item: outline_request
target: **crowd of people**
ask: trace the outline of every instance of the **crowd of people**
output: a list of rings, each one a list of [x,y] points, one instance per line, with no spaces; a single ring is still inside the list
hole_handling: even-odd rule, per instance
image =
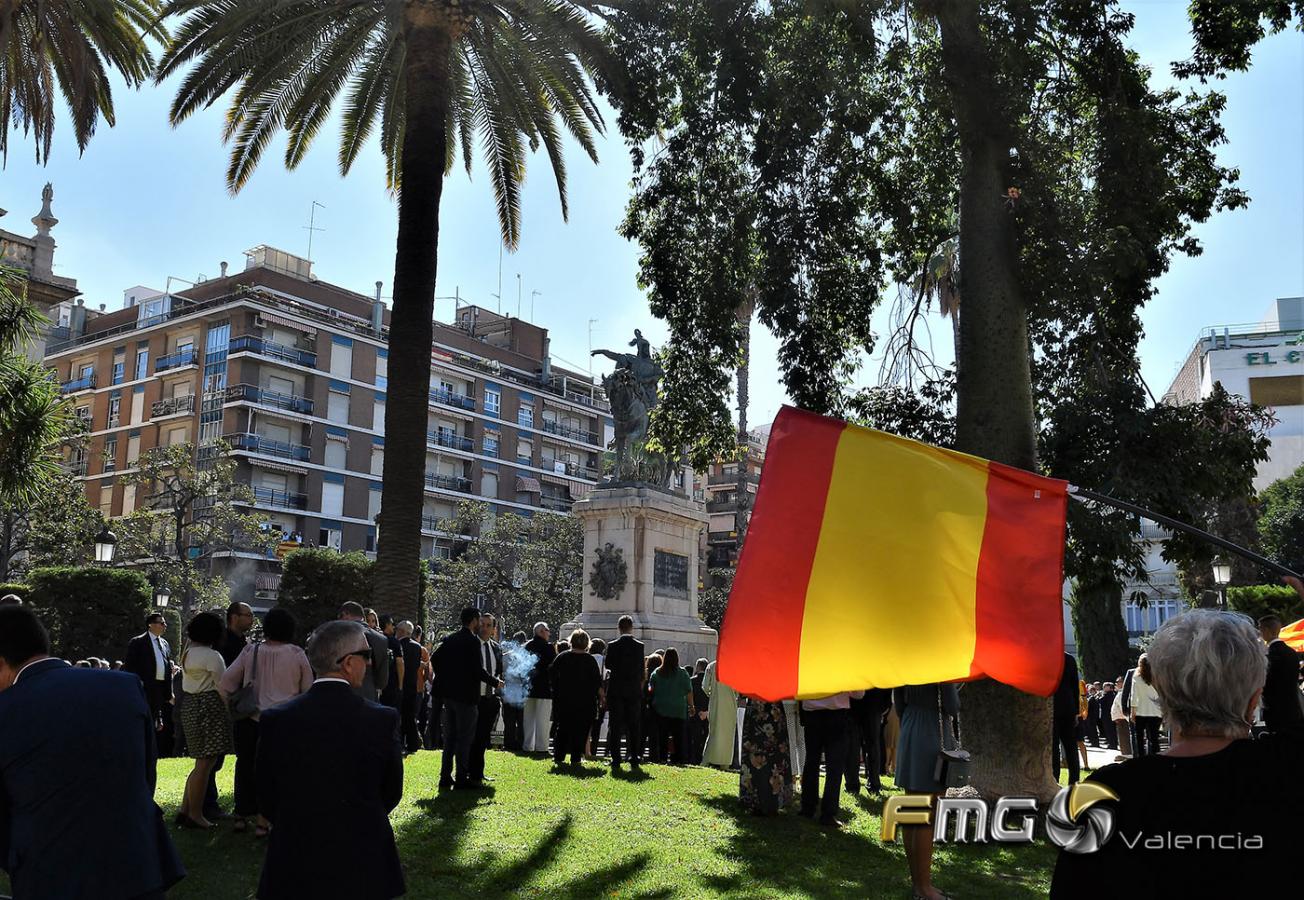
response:
[[[268,841],[258,897],[399,897],[405,886],[388,816],[402,798],[404,757],[425,749],[442,749],[439,790],[482,790],[489,781],[485,755],[499,732],[504,751],[551,756],[558,775],[603,755],[614,771],[651,762],[736,769],[743,808],[762,817],[790,809],[830,829],[840,828],[841,791],[881,793],[885,774],[906,792],[937,797],[948,788],[938,756],[959,746],[962,685],[937,684],[848,692],[811,700],[771,702],[739,695],[717,677],[715,663],[703,658],[684,666],[675,647],[647,651],[626,615],[610,644],[577,628],[556,643],[546,622],[500,642],[496,617],[471,607],[461,612],[461,628],[436,643],[411,624],[349,602],[299,646],[296,619],[285,609],[272,609],[259,621],[246,603],[192,617],[179,655],[167,642],[163,615],[151,614],[118,663],[95,658],[74,664],[51,657],[48,635],[31,610],[0,600],[0,856],[17,897],[160,897],[185,874],[153,796],[155,759],[173,752],[193,760],[174,825],[189,829],[231,828]],[[1267,858],[1284,860],[1283,830],[1265,797],[1285,795],[1269,783],[1301,759],[1304,722],[1299,656],[1276,637],[1282,624],[1267,617],[1256,630],[1237,614],[1196,610],[1166,622],[1136,666],[1113,681],[1085,683],[1070,655],[1052,705],[1054,768],[1067,761],[1071,783],[1087,768],[1086,745],[1117,750],[1116,762],[1090,776],[1117,792],[1122,826],[1214,827],[1217,810],[1234,807],[1236,829],[1264,831]],[[933,830],[909,825],[902,830],[914,897],[932,900],[945,896],[932,883]],[[1147,885],[1185,877],[1159,855],[1142,864],[1134,854],[1119,864]],[[1054,894],[1076,897],[1081,859],[1068,855],[1056,867]],[[221,809],[214,774],[234,755],[233,808]],[[359,860],[346,874],[314,863],[337,854]],[[1224,802],[1208,803],[1210,785],[1227,787]],[[112,820],[112,834],[88,832]],[[1125,841],[1105,847],[1117,856]]]

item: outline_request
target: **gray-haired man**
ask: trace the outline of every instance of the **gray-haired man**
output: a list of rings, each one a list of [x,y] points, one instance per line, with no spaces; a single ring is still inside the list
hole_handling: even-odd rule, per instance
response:
[[[380,693],[384,691],[390,678],[390,658],[388,641],[383,634],[365,626],[365,612],[361,604],[351,601],[343,604],[339,611],[339,620],[359,623],[364,629],[366,638],[372,650],[371,665],[367,667],[362,683],[354,688],[356,692],[365,699],[373,702],[378,701]]]

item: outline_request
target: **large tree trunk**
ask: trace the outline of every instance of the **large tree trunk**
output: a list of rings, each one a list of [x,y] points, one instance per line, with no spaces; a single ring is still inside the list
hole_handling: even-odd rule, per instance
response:
[[[421,554],[421,518],[423,510],[427,420],[440,207],[447,145],[448,70],[453,38],[444,10],[427,3],[408,3],[405,10],[404,133],[401,154],[398,227],[389,348],[390,371],[385,432],[382,503],[374,587],[376,599],[405,617],[418,615]]]
[[[944,71],[959,135],[962,161],[960,189],[960,268],[963,314],[959,319],[960,335],[957,383],[957,449],[1025,469],[1035,469],[1036,462],[1026,305],[1017,279],[1017,251],[1012,215],[1002,198],[1010,184],[1008,176],[1010,137],[991,58],[974,0],[920,0],[921,9],[935,17],[940,29]],[[984,796],[1019,794],[1049,799],[1056,787],[1050,773],[1049,701],[985,679],[967,686],[962,693],[965,742],[974,756],[974,784]]]
[[[1089,582],[1079,580],[1074,587],[1071,599],[1072,618],[1080,655],[1082,677],[1089,681],[1116,680],[1133,664],[1126,629],[1121,616],[1122,590],[1120,585],[1113,581]]]

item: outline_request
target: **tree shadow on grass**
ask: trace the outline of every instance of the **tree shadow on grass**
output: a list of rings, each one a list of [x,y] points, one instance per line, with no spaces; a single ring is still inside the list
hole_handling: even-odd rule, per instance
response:
[[[750,897],[782,892],[817,898],[863,898],[908,891],[908,879],[903,853],[888,849],[855,831],[822,829],[806,819],[788,812],[773,816],[756,816],[743,809],[737,798],[729,795],[704,796],[698,801],[711,809],[714,816],[730,822],[736,830],[718,854],[744,867],[744,874],[708,875],[702,880],[713,896]]]

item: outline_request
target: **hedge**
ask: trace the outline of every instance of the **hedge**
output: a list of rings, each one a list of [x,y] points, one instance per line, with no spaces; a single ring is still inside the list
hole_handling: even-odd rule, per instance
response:
[[[144,620],[151,610],[153,593],[145,576],[136,570],[101,567],[52,567],[35,569],[29,575],[30,589],[25,599],[34,609],[50,633],[53,654],[73,662],[93,656],[112,660],[123,658],[129,639],[145,630]]]
[[[1227,588],[1227,602],[1230,609],[1244,613],[1257,621],[1261,617],[1268,615],[1277,615],[1285,625],[1304,617],[1304,602],[1293,589],[1284,585],[1273,585],[1269,584]]]

